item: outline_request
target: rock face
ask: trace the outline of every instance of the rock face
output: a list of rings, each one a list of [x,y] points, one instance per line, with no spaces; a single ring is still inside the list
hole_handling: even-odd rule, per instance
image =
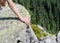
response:
[[[18,19],[18,18],[13,11],[9,8],[7,4],[6,5],[4,8],[3,6],[1,11],[0,9],[0,43],[20,43],[18,42],[23,43],[25,43],[27,41],[25,40],[27,36],[26,35],[26,25]],[[15,4],[15,5],[20,13],[23,17],[26,17],[30,19],[30,16],[27,10],[22,6],[18,4]]]
[[[48,36],[41,38],[41,40],[39,42],[35,35],[32,29],[31,30],[31,26],[30,28],[25,28],[28,27],[24,24],[26,23],[21,22],[13,11],[9,8],[7,4],[6,5],[4,8],[3,6],[1,10],[0,8],[0,43],[57,43],[56,41],[56,37],[52,36]],[[20,13],[23,17],[26,17],[30,19],[30,16],[27,10],[22,6],[18,4],[15,4],[15,5]],[[59,43],[60,43],[60,31],[57,36],[58,43]],[[43,31],[44,31],[44,30],[43,29]]]
[[[57,39],[58,43],[60,43],[60,30],[57,35]]]
[[[48,36],[41,38],[41,39],[40,43],[58,43],[56,41],[56,37],[54,36],[48,35],[50,36]]]
[[[46,38],[45,42],[48,43],[57,43],[55,39],[56,39],[56,38],[52,36],[53,37],[50,36],[46,37]]]

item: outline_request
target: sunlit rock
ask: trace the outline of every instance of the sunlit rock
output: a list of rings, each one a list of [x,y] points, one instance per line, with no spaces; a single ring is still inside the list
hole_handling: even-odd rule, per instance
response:
[[[44,43],[58,43],[56,41],[56,37],[52,35],[51,35],[41,38],[41,43],[43,42]]]
[[[26,35],[26,24],[20,21],[14,12],[9,8],[7,4],[6,5],[4,8],[3,6],[1,11],[0,9],[0,43],[17,43],[17,41],[21,43],[23,43],[27,41],[25,40],[27,36]],[[20,13],[23,17],[26,17],[30,19],[30,16],[27,10],[22,6],[18,4],[15,4],[15,5]]]
[[[60,43],[60,30],[57,35],[57,39],[58,43]]]

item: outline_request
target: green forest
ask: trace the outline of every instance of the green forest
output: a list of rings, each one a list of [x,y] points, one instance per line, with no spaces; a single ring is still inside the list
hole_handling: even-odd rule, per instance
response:
[[[60,15],[60,0],[12,0],[16,3],[18,3],[24,6],[25,6],[25,7],[29,12],[31,16],[31,23],[34,24],[38,24],[45,28],[46,31],[52,34],[57,34],[60,29],[59,27],[60,27],[59,19]]]

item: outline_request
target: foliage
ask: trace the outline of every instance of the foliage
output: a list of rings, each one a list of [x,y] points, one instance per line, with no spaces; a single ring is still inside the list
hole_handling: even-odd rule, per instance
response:
[[[45,33],[41,30],[34,24],[31,24],[31,26],[36,35],[39,40],[40,37],[44,37],[48,35],[48,34]]]
[[[31,15],[31,23],[35,24],[39,24],[44,27],[47,32],[48,30],[48,32],[53,34],[57,34],[60,29],[59,27],[60,27],[59,19],[60,15],[60,0],[12,0],[15,1],[17,3],[21,4],[25,6],[28,11],[29,9],[29,11]]]

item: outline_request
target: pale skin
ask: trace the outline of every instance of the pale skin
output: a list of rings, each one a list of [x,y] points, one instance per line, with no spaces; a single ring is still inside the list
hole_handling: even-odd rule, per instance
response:
[[[9,6],[12,10],[19,18],[22,22],[24,22],[28,27],[30,24],[30,20],[28,18],[24,17],[23,18],[21,14],[20,16],[20,14],[15,6],[13,1],[11,0],[7,0],[7,2]]]

